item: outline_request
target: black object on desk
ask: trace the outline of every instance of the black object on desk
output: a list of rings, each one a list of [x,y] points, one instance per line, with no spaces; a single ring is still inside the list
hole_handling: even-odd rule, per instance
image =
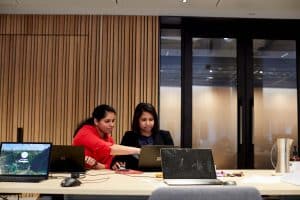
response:
[[[61,186],[64,187],[70,187],[77,186],[81,185],[81,181],[79,181],[79,180],[75,178],[68,177],[66,178],[63,180],[62,179]]]
[[[50,163],[50,172],[60,173],[63,172],[67,172],[76,173],[85,172],[84,153],[84,148],[80,146],[59,145],[53,145],[52,147]]]

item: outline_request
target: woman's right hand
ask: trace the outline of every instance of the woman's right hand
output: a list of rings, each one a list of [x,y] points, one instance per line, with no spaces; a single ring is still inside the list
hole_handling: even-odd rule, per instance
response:
[[[141,150],[141,148],[137,148],[137,154],[140,154]]]

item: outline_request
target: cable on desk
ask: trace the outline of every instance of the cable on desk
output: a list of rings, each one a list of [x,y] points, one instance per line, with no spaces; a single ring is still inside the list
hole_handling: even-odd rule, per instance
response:
[[[115,172],[101,173],[91,174],[86,172],[86,174],[84,175],[89,176],[93,176],[104,175],[108,175],[115,174]]]
[[[54,179],[63,178],[70,177],[65,175],[50,174],[49,173],[48,177]],[[79,177],[77,178],[84,178],[85,177],[85,173],[78,173]],[[71,176],[72,178],[72,175]]]
[[[104,182],[110,179],[110,177],[104,177],[102,178],[90,180],[81,180],[82,183],[99,183]]]
[[[83,179],[87,176],[84,174],[80,174],[79,178],[77,179]]]
[[[124,175],[132,177],[137,177],[146,178],[144,177],[151,178],[156,178],[158,177],[144,175],[140,175],[126,174],[122,174]]]
[[[61,176],[49,175],[48,178],[55,179],[62,178],[66,178],[66,176]]]

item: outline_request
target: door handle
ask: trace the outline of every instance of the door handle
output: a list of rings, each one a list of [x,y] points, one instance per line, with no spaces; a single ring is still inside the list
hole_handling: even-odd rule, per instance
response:
[[[243,114],[242,116],[243,112],[243,106],[240,106],[239,109],[239,120],[240,118],[239,125],[239,130],[240,134],[239,132],[240,137],[239,140],[239,144],[243,144],[243,126],[242,128],[243,122]]]
[[[254,127],[255,129],[254,125],[255,127],[254,118],[254,105],[252,105],[252,114],[251,112],[252,116],[252,134],[251,132],[252,138],[251,137],[252,141],[251,141],[253,146],[254,142]]]

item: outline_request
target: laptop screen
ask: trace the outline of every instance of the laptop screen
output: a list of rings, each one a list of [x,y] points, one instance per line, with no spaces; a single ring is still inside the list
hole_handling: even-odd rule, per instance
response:
[[[84,153],[84,147],[80,146],[76,146],[58,145],[53,145],[52,148],[50,163],[50,167],[49,171],[52,172],[85,172]]]
[[[163,148],[170,148],[175,147],[172,145],[144,145],[143,147],[142,145],[141,152],[139,158],[139,164],[138,162],[139,168],[140,170],[147,171],[161,171],[161,159],[160,150]]]
[[[1,143],[0,154],[0,176],[8,176],[6,175],[13,176],[43,176],[48,177],[48,172],[49,162],[51,147],[51,143],[9,143],[3,142],[5,143]]]
[[[195,149],[181,148],[183,149],[177,148],[179,149],[162,149],[161,153],[162,161],[162,167],[163,175],[164,179],[216,179],[216,173],[211,149]]]

